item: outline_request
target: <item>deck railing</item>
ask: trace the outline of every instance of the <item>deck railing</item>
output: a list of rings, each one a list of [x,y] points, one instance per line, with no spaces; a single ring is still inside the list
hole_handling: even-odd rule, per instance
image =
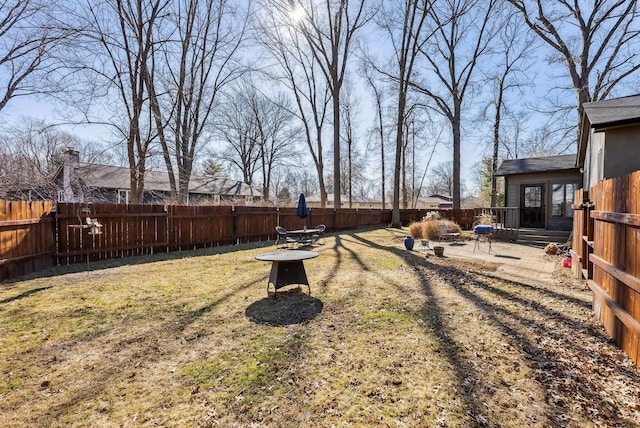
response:
[[[519,222],[518,207],[491,207],[487,208],[475,208],[475,217],[477,222],[482,217],[487,217],[491,219],[494,229],[517,233],[519,226]]]

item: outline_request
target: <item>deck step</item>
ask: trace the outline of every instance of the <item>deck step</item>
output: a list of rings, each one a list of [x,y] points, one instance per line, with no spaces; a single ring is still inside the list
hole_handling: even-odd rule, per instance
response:
[[[550,243],[565,244],[569,239],[571,231],[559,231],[537,230],[520,229],[518,232],[517,240],[516,242],[520,244],[543,247]]]

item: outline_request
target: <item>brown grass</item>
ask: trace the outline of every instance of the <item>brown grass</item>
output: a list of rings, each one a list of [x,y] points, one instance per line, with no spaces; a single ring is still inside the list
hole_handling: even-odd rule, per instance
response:
[[[86,266],[55,269],[42,276],[0,285],[0,427],[126,426],[223,426],[228,427],[351,426],[461,427],[476,426],[546,427],[551,426],[638,426],[640,373],[609,340],[591,315],[591,292],[560,271],[555,283],[507,281],[499,278],[500,259],[479,265],[452,258],[427,259],[417,251],[405,251],[401,244],[407,230],[384,229],[327,236],[325,244],[316,248],[320,256],[305,263],[312,289],[284,288],[278,301],[266,296],[269,263],[254,260],[257,254],[274,250],[272,243],[240,246],[91,264],[91,272],[72,271]]]
[[[413,222],[409,225],[408,230],[408,235],[414,238],[419,239],[423,237],[423,223],[421,222]]]
[[[493,223],[493,217],[491,213],[484,213],[484,212],[478,217],[477,222],[477,224],[482,225],[492,225]]]
[[[450,232],[457,233],[463,233],[461,228],[456,222],[449,220],[439,219],[437,220],[429,220],[421,222],[422,228],[422,235],[428,239],[433,240],[437,240],[440,236],[440,231],[437,223],[443,224],[446,230]]]
[[[436,240],[439,238],[440,234],[437,224],[437,220],[428,220],[430,221],[425,221],[422,223],[423,225],[422,235],[431,240]]]

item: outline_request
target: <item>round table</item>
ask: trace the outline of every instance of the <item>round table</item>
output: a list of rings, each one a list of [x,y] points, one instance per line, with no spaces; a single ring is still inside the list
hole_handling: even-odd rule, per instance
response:
[[[308,251],[292,250],[286,251],[271,252],[260,254],[255,257],[256,260],[273,262],[267,286],[267,296],[269,291],[269,287],[272,283],[274,287],[274,298],[276,297],[278,289],[291,284],[300,284],[307,285],[310,293],[310,288],[303,262],[305,260],[314,258],[319,256],[318,252]]]

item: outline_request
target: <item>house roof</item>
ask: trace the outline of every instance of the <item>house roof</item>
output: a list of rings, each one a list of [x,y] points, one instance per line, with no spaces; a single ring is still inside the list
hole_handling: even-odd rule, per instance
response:
[[[615,125],[631,121],[636,121],[640,120],[640,95],[636,95],[621,98],[584,103],[584,112],[589,121],[591,127],[598,127]]]
[[[381,203],[380,199],[375,199],[357,195],[352,195],[352,203]],[[317,194],[306,197],[306,201],[309,202],[320,203],[320,196],[321,195]],[[331,201],[332,204],[334,200],[334,193],[327,193],[327,198],[326,202],[328,205]],[[349,199],[348,195],[341,195],[341,203],[348,203]]]
[[[580,136],[578,156],[578,165],[582,165],[586,154],[586,150],[591,128],[598,129],[635,123],[640,122],[640,95],[636,95],[620,98],[591,102],[583,104],[582,126],[580,132]]]
[[[442,200],[452,202],[453,198],[449,195],[437,194],[438,193],[429,195],[430,198],[438,198]]]
[[[434,205],[445,206],[452,206],[453,202],[451,197],[437,194],[432,195],[418,198],[417,202],[426,205]]]
[[[80,163],[75,173],[88,186],[94,188],[117,189],[130,189],[129,169],[124,167]],[[207,194],[227,196],[260,196],[260,192],[241,181],[192,175],[189,184],[189,193],[196,194]],[[145,175],[145,191],[170,192],[168,172],[146,170]]]
[[[504,160],[496,172],[496,176],[504,176],[520,174],[526,174],[546,172],[550,171],[573,170],[577,170],[576,163],[576,154],[570,154],[568,155],[563,155],[543,157],[539,157],[515,159]]]

